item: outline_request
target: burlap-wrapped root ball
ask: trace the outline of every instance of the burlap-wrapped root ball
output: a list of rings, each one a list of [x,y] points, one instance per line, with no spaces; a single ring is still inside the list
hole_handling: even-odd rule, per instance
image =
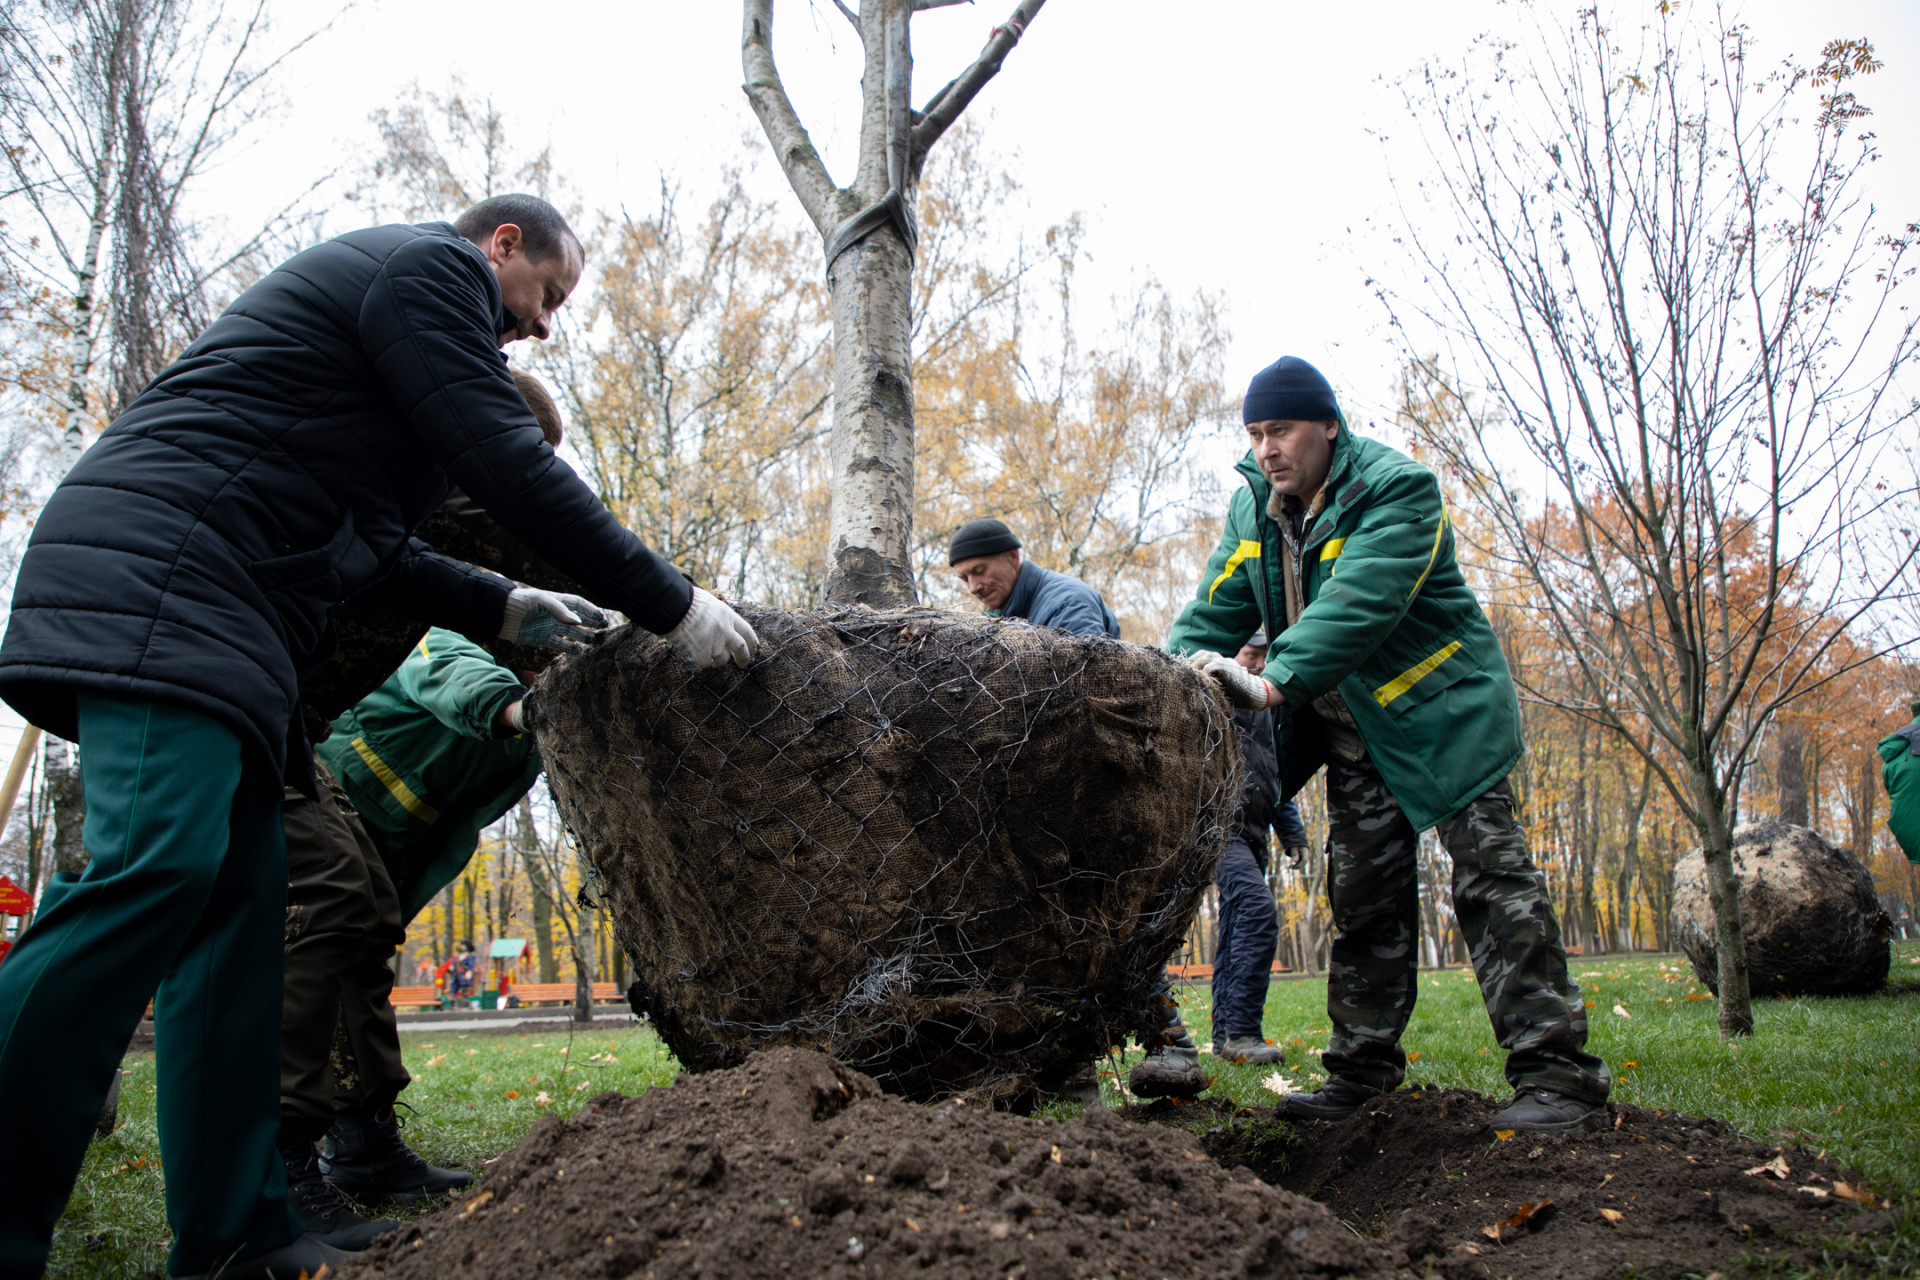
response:
[[[1890,920],[1877,899],[1871,872],[1851,854],[1807,828],[1773,821],[1739,827],[1732,836],[1734,870],[1740,881],[1740,905],[1751,996],[1860,994],[1878,990],[1887,980],[1890,962]],[[1682,858],[1675,867],[1672,918],[1676,938],[1703,984],[1718,993],[1716,930],[1701,852],[1696,850]]]
[[[744,606],[764,645],[752,668],[697,672],[663,641],[632,627],[549,669],[529,707],[559,810],[600,878],[617,939],[636,964],[635,1000],[689,1069],[728,1068],[769,1043],[817,1046],[912,1098],[975,1090],[1003,1097],[1054,1088],[1123,1032],[1157,1024],[1151,985],[1181,941],[1222,849],[1240,792],[1231,713],[1210,681],[1154,649],[930,609],[791,612]]]

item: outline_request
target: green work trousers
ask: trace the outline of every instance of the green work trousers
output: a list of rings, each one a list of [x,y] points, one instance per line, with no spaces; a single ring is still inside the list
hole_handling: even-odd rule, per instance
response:
[[[316,802],[289,788],[282,804],[289,873],[282,1028],[281,1130],[286,1140],[311,1141],[325,1134],[339,1106],[377,1108],[390,1105],[411,1080],[403,1062],[392,1001],[392,956],[405,937],[398,898],[384,864],[345,795],[324,765],[316,764],[322,794]]]
[[[243,745],[232,731],[206,715],[161,703],[83,694],[78,697],[80,762],[87,809],[83,838],[91,860],[84,874],[50,885],[35,919],[0,968],[0,1092],[7,1114],[7,1158],[0,1160],[0,1280],[38,1276],[120,1060],[150,998],[155,1008],[159,1134],[173,1244],[168,1271],[181,1275],[283,1245],[301,1234],[286,1198],[284,1166],[276,1150],[282,946],[286,877],[278,787],[243,769]]]

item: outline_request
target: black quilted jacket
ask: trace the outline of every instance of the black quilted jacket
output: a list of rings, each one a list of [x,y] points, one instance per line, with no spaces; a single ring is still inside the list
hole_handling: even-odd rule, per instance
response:
[[[0,696],[36,725],[73,739],[77,690],[180,704],[223,720],[281,774],[304,740],[293,712],[300,680],[331,652],[330,607],[365,590],[431,604],[434,621],[484,637],[498,632],[505,591],[500,580],[424,552],[409,532],[457,486],[596,599],[658,633],[672,629],[691,603],[688,582],[622,526],[547,445],[509,375],[497,338],[512,326],[486,258],[444,223],[357,230],[295,256],[247,291],[116,419],[49,498],[22,560],[0,661]]]

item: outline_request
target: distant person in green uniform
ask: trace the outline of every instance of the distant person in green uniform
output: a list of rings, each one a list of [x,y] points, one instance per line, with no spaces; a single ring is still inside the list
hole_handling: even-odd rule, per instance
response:
[[[1920,696],[1909,703],[1914,722],[1882,740],[1877,749],[1882,762],[1882,775],[1890,800],[1889,829],[1910,862],[1920,863]]]

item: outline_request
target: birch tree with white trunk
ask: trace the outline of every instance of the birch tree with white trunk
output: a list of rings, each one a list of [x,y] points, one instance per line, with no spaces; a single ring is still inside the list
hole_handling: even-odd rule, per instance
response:
[[[1045,0],[1021,0],[1005,23],[993,28],[979,57],[917,110],[912,107],[911,23],[916,12],[953,5],[962,0],[860,0],[857,11],[842,0],[833,1],[858,34],[864,56],[858,160],[852,182],[843,187],[830,175],[782,84],[773,56],[774,0],[744,0],[742,47],[745,93],[792,188],[824,242],[833,329],[831,466],[832,496],[825,597],[829,603],[892,606],[915,602],[911,560],[914,465],[913,383],[910,348],[912,275],[916,238],[915,195],[928,152],[994,76]]]

